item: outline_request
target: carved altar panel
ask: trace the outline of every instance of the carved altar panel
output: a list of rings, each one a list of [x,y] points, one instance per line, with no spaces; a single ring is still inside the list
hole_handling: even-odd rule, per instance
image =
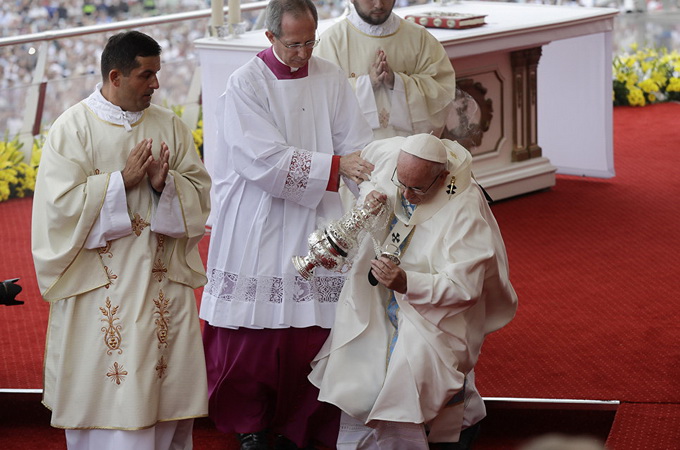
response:
[[[504,80],[502,74],[497,68],[478,72],[468,73],[463,77],[458,77],[456,83],[456,98],[452,109],[449,115],[443,135],[447,139],[455,140],[468,149],[473,156],[500,152],[501,145],[506,137],[507,133],[504,117]]]

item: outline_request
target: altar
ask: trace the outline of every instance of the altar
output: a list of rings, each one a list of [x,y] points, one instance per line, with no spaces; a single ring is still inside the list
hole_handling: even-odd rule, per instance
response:
[[[446,127],[445,137],[458,140],[472,152],[474,175],[496,201],[506,198],[551,187],[555,184],[555,173],[602,177],[613,177],[612,96],[611,63],[613,19],[619,10],[608,8],[595,8],[471,1],[441,5],[435,3],[395,9],[395,13],[402,16],[435,10],[486,15],[486,25],[465,29],[428,29],[445,47],[457,74],[457,100]],[[210,172],[216,153],[216,131],[215,112],[217,98],[223,93],[229,75],[269,44],[262,29],[235,37],[198,39],[195,43],[201,63],[205,163]],[[319,35],[336,20],[332,19],[319,22]]]

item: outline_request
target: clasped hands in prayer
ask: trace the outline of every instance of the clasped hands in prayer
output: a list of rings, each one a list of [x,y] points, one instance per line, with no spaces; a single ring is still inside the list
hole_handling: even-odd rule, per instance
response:
[[[373,89],[377,89],[382,85],[384,85],[390,89],[394,89],[395,76],[387,61],[387,57],[385,53],[381,48],[376,53],[376,57],[373,64],[369,67],[369,75]]]
[[[165,142],[161,142],[160,154],[158,161],[154,158],[151,151],[153,139],[149,138],[141,141],[131,150],[122,173],[123,180],[126,190],[136,186],[147,174],[152,187],[156,192],[162,192],[164,188],[167,175],[169,171],[169,148]]]

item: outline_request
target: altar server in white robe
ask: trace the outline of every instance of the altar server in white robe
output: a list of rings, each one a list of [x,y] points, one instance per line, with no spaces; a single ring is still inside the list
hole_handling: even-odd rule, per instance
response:
[[[446,119],[453,104],[456,86],[454,70],[443,46],[426,28],[403,19],[392,12],[396,0],[351,0],[349,15],[332,26],[323,33],[314,54],[340,65],[351,83],[359,100],[362,111],[372,128],[376,139],[430,132],[440,136],[445,127]]]
[[[455,141],[441,140],[429,134],[398,137],[373,142],[361,155],[374,163],[375,169],[369,181],[362,183],[360,201],[386,203],[394,218],[376,238],[384,250],[400,260],[377,255],[372,239],[366,239],[361,245],[340,297],[335,322],[330,337],[314,360],[310,379],[320,390],[319,399],[338,406],[343,412],[338,449],[381,449],[428,450],[428,443],[456,443],[473,439],[464,430],[476,431],[476,424],[486,415],[483,402],[475,387],[474,370],[485,335],[506,325],[514,316],[518,300],[509,280],[507,257],[500,231],[482,192],[471,173],[471,155]]]
[[[340,176],[350,183],[364,181],[373,167],[358,154],[372,139],[372,132],[361,113],[350,86],[340,69],[330,62],[311,56],[316,40],[317,12],[309,0],[272,0],[266,10],[266,35],[272,45],[233,73],[218,104],[218,156],[213,172],[215,209],[208,259],[208,283],[203,294],[200,315],[207,323],[204,332],[209,382],[210,416],[223,433],[239,432],[242,448],[268,448],[266,430],[303,448],[316,441],[331,447],[337,434],[339,411],[317,401],[318,392],[308,381],[309,365],[328,335],[344,275],[319,269],[311,282],[299,276],[291,260],[293,256],[308,254],[308,235],[343,214],[338,189]]]
[[[171,111],[151,104],[152,95],[158,87],[161,48],[150,36],[133,31],[112,36],[103,51],[101,64],[103,80],[89,97],[67,110],[52,124],[43,147],[33,203],[32,248],[38,283],[43,297],[51,303],[46,346],[43,402],[52,412],[51,425],[66,430],[67,445],[70,450],[145,449],[192,449],[193,418],[207,416],[207,385],[202,343],[194,289],[204,284],[207,278],[196,246],[204,234],[209,210],[210,178],[198,155],[190,129]]]

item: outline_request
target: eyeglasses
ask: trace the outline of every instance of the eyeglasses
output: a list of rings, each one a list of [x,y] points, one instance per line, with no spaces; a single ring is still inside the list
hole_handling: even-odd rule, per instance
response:
[[[440,174],[437,175],[429,186],[424,190],[420,188],[416,187],[410,187],[406,186],[402,183],[396,177],[396,166],[391,177],[392,183],[399,188],[405,191],[409,190],[417,195],[422,195],[426,194],[428,190],[432,187],[439,177]]]
[[[304,47],[305,48],[311,49],[317,46],[317,45],[320,41],[320,39],[311,40],[303,43],[287,44],[282,41],[279,37],[275,37],[288,49],[295,50],[299,50],[299,49]]]

